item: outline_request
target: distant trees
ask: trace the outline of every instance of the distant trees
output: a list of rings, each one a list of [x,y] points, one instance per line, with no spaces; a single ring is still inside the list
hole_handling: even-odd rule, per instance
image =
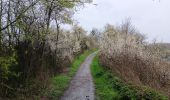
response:
[[[100,44],[100,42],[102,38],[102,36],[100,35],[102,35],[100,31],[96,28],[93,28],[90,33],[89,36],[91,40],[90,45],[95,46],[93,47],[98,48]]]

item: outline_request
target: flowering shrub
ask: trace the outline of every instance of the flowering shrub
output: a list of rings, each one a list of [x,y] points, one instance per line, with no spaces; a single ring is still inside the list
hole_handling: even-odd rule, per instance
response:
[[[100,45],[100,60],[103,66],[105,66],[112,71],[120,76],[124,81],[132,83],[138,85],[146,85],[156,89],[161,90],[165,93],[169,95],[170,95],[170,91],[169,93],[170,87],[170,64],[167,62],[163,61],[160,57],[160,51],[155,48],[151,48],[145,41],[145,36],[136,31],[130,23],[131,22],[126,22],[120,27],[115,28],[115,27],[111,25],[107,25],[104,30]]]

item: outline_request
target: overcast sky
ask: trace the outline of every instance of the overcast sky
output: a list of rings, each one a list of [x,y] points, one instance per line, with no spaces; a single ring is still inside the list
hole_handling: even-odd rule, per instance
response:
[[[89,5],[89,4],[85,6],[86,7],[82,9],[76,13],[74,17],[79,23],[82,27],[89,31],[94,27],[101,29],[108,23],[110,24],[117,25],[127,18],[130,17],[133,24],[141,33],[147,34],[148,40],[150,41],[154,39],[155,38],[160,41],[165,42],[170,42],[170,0],[144,0],[93,0],[93,2],[94,3]],[[97,4],[97,6],[93,5],[93,4]]]

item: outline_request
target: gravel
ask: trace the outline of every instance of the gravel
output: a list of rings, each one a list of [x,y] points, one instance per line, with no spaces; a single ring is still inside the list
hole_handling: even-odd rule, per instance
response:
[[[61,98],[61,100],[94,100],[94,86],[92,76],[91,77],[90,65],[93,59],[96,54],[96,52],[94,53],[89,55],[84,62],[83,62],[78,71],[72,80],[68,89],[69,90],[66,90],[64,94]]]

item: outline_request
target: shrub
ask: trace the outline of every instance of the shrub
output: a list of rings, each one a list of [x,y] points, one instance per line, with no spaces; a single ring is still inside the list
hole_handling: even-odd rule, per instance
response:
[[[163,61],[160,57],[160,51],[156,48],[152,48],[143,40],[145,40],[145,36],[136,31],[132,26],[128,20],[127,22],[120,27],[116,28],[114,26],[108,25],[105,28],[105,30],[103,34],[100,49],[100,60],[102,64],[103,65],[107,68],[112,70],[112,71],[120,76],[124,81],[129,82],[129,81],[134,84],[139,85],[144,85],[149,86],[155,89],[160,90],[164,93],[168,95],[170,95],[169,91],[170,89],[170,76],[169,78],[170,72],[170,64],[167,62]]]

